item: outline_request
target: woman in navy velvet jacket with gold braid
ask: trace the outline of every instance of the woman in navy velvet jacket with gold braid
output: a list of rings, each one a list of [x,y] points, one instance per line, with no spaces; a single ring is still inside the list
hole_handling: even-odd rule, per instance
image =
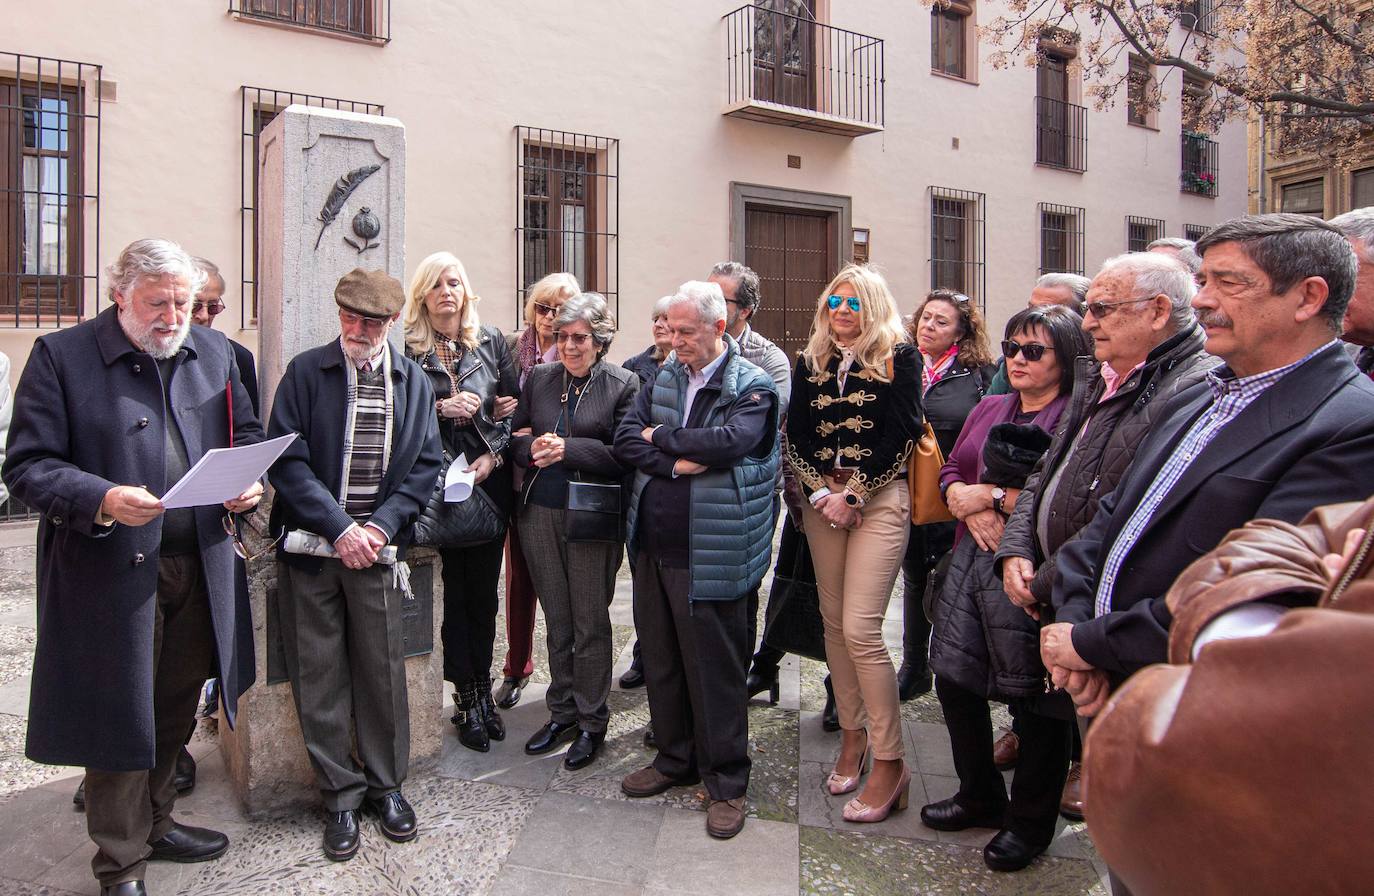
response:
[[[919,356],[907,339],[894,299],[883,277],[866,266],[847,265],[820,297],[810,339],[795,366],[787,422],[787,458],[809,501],[802,506],[804,527],[813,557],[825,631],[826,650],[842,732],[841,752],[826,787],[833,796],[857,790],[868,758],[874,758],[873,771],[862,793],[844,807],[844,818],[850,821],[882,821],[893,808],[906,808],[910,774],[904,764],[896,676],[881,633],[883,617],[909,534],[910,505],[906,474],[908,459],[921,427]]]

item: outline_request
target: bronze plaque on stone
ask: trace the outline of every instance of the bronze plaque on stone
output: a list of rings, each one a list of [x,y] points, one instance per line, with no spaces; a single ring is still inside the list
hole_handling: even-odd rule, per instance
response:
[[[411,595],[402,599],[401,612],[404,654],[408,657],[430,653],[433,649],[434,627],[433,602],[434,598],[434,567],[428,564],[411,568],[410,577]]]

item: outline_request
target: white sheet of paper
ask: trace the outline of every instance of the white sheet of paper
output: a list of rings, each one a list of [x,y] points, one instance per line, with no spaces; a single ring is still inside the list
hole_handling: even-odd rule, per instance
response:
[[[460,453],[453,463],[449,467],[445,477],[444,497],[445,503],[459,503],[466,500],[472,493],[475,481],[475,473],[462,472],[470,465],[464,453]]]
[[[296,437],[295,432],[274,439],[250,445],[228,448],[218,448],[207,451],[178,482],[171,487],[162,498],[164,508],[169,509],[218,504],[236,498],[262,477],[279,456]]]

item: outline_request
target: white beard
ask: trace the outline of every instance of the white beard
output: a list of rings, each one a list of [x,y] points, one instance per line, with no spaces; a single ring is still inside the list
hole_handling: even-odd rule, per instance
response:
[[[178,353],[189,334],[191,319],[187,317],[184,324],[170,336],[161,335],[156,332],[154,325],[141,326],[121,313],[119,317],[120,323],[131,342],[157,360],[169,359]]]

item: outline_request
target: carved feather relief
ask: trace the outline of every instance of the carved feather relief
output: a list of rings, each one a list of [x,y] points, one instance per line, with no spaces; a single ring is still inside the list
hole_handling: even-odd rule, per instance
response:
[[[336,219],[352,192],[366,179],[380,169],[380,165],[373,164],[360,167],[349,172],[338,179],[331,191],[319,215],[319,219],[322,223],[315,247],[317,250],[325,230]]]

